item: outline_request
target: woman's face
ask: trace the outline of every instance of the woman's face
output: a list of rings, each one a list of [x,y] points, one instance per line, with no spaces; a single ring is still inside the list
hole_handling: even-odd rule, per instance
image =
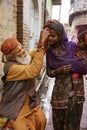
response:
[[[57,34],[54,32],[56,31],[50,30],[50,34],[48,38],[48,39],[50,43],[50,45],[56,44],[58,42],[59,38]]]

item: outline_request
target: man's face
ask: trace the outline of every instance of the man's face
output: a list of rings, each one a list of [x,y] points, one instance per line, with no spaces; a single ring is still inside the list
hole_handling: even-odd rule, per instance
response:
[[[30,64],[31,60],[31,55],[30,57],[27,53],[25,56],[16,56],[15,58],[18,63],[25,65]]]
[[[25,50],[23,48],[21,44],[19,44],[15,50],[15,58],[18,63],[23,64],[30,64],[31,59],[31,55],[30,57]]]
[[[26,53],[24,49],[20,43],[19,43],[17,47],[16,47],[14,51],[16,56],[22,57],[20,56],[26,55]]]

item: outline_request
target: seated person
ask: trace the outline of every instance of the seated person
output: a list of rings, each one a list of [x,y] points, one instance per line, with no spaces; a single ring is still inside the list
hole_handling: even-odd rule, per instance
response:
[[[46,118],[39,104],[37,99],[37,95],[35,89],[35,78],[39,73],[41,69],[43,62],[43,58],[46,50],[44,47],[44,45],[36,49],[29,53],[24,50],[22,46],[18,41],[17,39],[13,38],[9,38],[3,42],[1,46],[1,52],[3,53],[3,57],[2,58],[4,63],[4,75],[2,78],[3,84],[3,88],[2,99],[0,103],[0,128],[6,129],[7,127],[7,129],[11,128],[15,130],[29,130],[27,129],[34,130],[45,130],[46,122]],[[5,122],[6,124],[5,128],[4,128]]]

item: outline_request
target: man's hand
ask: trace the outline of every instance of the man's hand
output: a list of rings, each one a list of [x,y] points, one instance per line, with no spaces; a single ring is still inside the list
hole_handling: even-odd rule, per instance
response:
[[[41,43],[44,47],[46,40],[47,42],[48,37],[50,33],[49,29],[47,28],[43,29],[42,28],[40,35],[39,43]]]

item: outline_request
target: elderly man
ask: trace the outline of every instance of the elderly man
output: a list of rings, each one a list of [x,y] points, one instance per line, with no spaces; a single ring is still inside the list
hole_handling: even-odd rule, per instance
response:
[[[3,83],[4,81],[3,91],[2,100],[0,104],[0,115],[1,119],[5,120],[5,122],[7,118],[8,123],[7,127],[11,127],[15,130],[45,130],[46,120],[45,116],[38,103],[37,97],[35,89],[34,79],[39,73],[41,69],[43,61],[43,58],[45,53],[45,49],[43,48],[44,44],[43,45],[39,44],[41,48],[33,50],[32,52],[28,53],[23,49],[21,44],[14,38],[8,38],[1,46],[1,51],[3,54],[3,62],[5,63],[4,68],[4,75],[2,78]],[[11,124],[10,126],[8,125]]]

